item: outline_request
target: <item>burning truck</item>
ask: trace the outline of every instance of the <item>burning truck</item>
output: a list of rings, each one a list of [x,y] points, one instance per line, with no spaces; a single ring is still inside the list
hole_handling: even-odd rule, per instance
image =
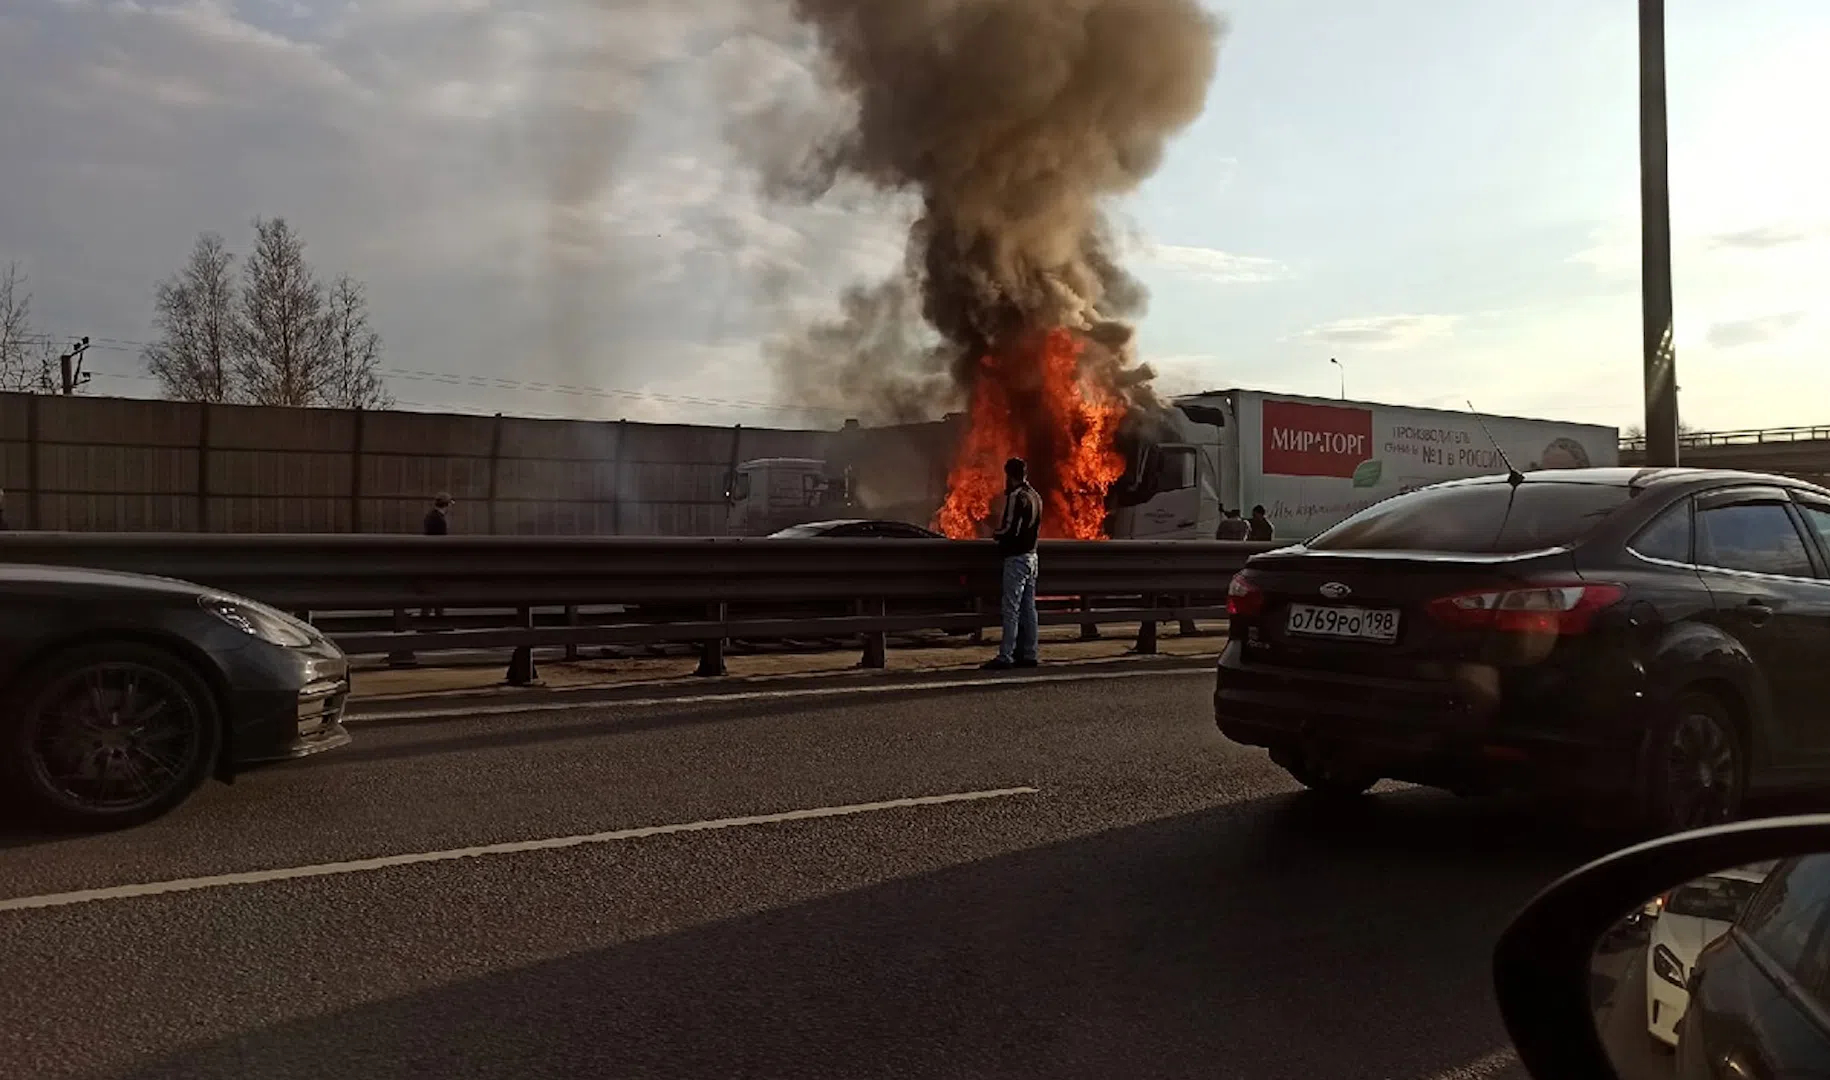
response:
[[[1052,515],[1050,535],[1071,538],[1201,539],[1215,536],[1223,511],[1264,505],[1279,538],[1301,540],[1388,496],[1439,481],[1505,471],[1507,461],[1522,470],[1617,466],[1619,433],[1614,427],[1239,390],[1222,390],[1183,396],[1108,418],[1082,419],[1068,409],[1069,431],[1048,445],[1068,447],[1053,471],[1036,477]],[[1012,453],[1038,457],[1017,428],[995,422],[1008,414],[994,401],[979,414],[957,413],[929,423],[866,427],[850,424],[838,433],[830,459],[761,459],[737,465],[731,503],[732,531],[759,536],[794,523],[836,517],[876,517],[927,525],[957,539],[987,535],[1002,486],[1002,461]],[[1075,430],[1100,432],[1091,444],[1072,436]]]

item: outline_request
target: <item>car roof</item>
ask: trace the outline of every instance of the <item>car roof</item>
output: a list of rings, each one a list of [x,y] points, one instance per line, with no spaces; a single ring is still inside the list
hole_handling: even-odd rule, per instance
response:
[[[1563,483],[1659,489],[1732,483],[1769,484],[1830,495],[1830,490],[1795,478],[1763,473],[1735,470],[1676,467],[1594,467],[1577,469],[1540,470],[1524,473],[1525,483]],[[1506,474],[1491,474],[1448,481],[1433,486],[1441,488],[1482,486],[1508,483]]]

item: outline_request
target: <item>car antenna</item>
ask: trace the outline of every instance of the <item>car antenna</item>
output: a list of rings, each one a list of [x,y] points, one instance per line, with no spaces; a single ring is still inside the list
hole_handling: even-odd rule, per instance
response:
[[[1471,400],[1467,400],[1468,407],[1479,425],[1507,469],[1507,482],[1515,489],[1525,481],[1526,477],[1514,467],[1503,449],[1494,437]]]

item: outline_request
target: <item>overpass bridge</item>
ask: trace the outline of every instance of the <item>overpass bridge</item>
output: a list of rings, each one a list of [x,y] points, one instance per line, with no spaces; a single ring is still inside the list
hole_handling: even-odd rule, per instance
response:
[[[1680,438],[1679,464],[1689,467],[1736,469],[1792,476],[1830,486],[1830,425],[1733,431],[1684,433]],[[1644,438],[1622,438],[1620,446],[1621,464],[1638,465],[1644,462]]]

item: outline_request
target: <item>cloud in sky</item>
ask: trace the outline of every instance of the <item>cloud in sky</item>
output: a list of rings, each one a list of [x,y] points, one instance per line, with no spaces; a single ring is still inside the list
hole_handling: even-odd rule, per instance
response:
[[[1726,349],[1767,342],[1783,335],[1795,327],[1807,316],[1802,310],[1716,323],[1707,330],[1706,340],[1713,348]]]
[[[1302,332],[1301,338],[1322,345],[1381,351],[1412,348],[1450,335],[1457,324],[1458,316],[1441,314],[1392,314],[1386,315],[1340,319],[1312,327]]]
[[[1285,280],[1291,276],[1289,269],[1278,260],[1237,254],[1206,247],[1157,244],[1146,248],[1146,257],[1152,264],[1172,272],[1203,280],[1225,284],[1247,284]]]
[[[150,336],[153,288],[209,229],[245,252],[254,215],[288,216],[321,272],[365,279],[392,368],[458,373],[458,385],[409,380],[394,388],[403,401],[584,415],[781,424],[749,403],[778,400],[761,343],[835,310],[845,285],[878,279],[902,260],[908,202],[851,189],[809,208],[769,201],[732,147],[759,132],[734,119],[785,100],[812,131],[831,121],[810,95],[810,49],[776,0],[6,0],[0,20],[0,259],[21,261],[42,330],[129,343]],[[1216,0],[1235,22],[1203,120],[1171,148],[1163,172],[1119,209],[1139,235],[1126,258],[1156,291],[1139,335],[1172,390],[1238,385],[1334,393],[1337,349],[1357,396],[1397,401],[1473,395],[1486,409],[1630,419],[1638,407],[1638,254],[1632,80],[1618,76],[1632,13],[1578,0],[1544,0],[1527,27],[1504,5],[1456,5],[1452,17],[1376,18],[1357,0]],[[1672,0],[1672,179],[1680,369],[1687,417],[1733,427],[1823,421],[1830,373],[1821,363],[1830,279],[1830,158],[1800,132],[1830,88],[1830,5],[1792,0],[1741,8]],[[504,389],[490,380],[651,392],[649,399]],[[131,344],[93,357],[117,376],[140,370]],[[95,385],[150,392],[143,380],[113,377]],[[1523,78],[1539,92],[1506,94]]]

